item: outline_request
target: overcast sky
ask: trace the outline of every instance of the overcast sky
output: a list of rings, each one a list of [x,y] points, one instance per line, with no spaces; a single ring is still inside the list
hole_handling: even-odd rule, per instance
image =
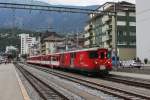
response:
[[[106,2],[112,1],[116,1],[114,2],[119,1],[126,1],[130,2],[135,3],[135,0],[39,0],[37,1],[41,1],[56,5],[72,5],[81,6],[94,5],[100,5]]]

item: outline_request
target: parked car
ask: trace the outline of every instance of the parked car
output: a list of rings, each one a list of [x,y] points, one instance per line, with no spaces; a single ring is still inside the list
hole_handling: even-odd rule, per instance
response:
[[[132,67],[140,68],[145,64],[140,61],[132,60],[132,63],[129,65]]]
[[[133,60],[129,60],[127,61],[122,61],[122,66],[125,67],[140,68],[144,65],[143,64],[141,61]]]

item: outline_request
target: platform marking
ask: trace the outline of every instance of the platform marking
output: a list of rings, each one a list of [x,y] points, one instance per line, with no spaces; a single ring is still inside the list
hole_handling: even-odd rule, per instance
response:
[[[24,100],[31,100],[30,97],[29,97],[27,92],[24,86],[19,77],[18,72],[17,74],[15,67],[14,70],[15,68],[15,73],[17,77],[18,82],[22,93]]]

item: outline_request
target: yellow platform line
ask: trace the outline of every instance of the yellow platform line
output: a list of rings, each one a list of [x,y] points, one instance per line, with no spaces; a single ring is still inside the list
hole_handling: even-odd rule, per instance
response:
[[[24,100],[31,100],[24,86],[19,77],[18,73],[17,73],[15,68],[14,67],[15,71],[19,85],[20,86],[21,92],[23,96]]]

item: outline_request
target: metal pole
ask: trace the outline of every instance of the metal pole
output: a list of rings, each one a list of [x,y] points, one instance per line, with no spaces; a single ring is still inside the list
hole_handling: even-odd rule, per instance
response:
[[[77,49],[79,49],[79,43],[78,32],[77,33]]]
[[[116,4],[114,1],[114,15],[112,17],[112,33],[113,41],[112,39],[113,47],[113,51],[115,58],[115,65],[117,68],[117,13],[116,8]]]
[[[68,50],[68,46],[67,48],[68,42],[68,33],[65,39],[65,48],[67,52]]]
[[[117,8],[116,10],[117,5],[116,4],[118,3],[115,3],[114,7],[115,17],[115,55],[116,63],[116,67],[118,67],[117,58],[118,54],[117,47],[118,42],[117,44]]]

